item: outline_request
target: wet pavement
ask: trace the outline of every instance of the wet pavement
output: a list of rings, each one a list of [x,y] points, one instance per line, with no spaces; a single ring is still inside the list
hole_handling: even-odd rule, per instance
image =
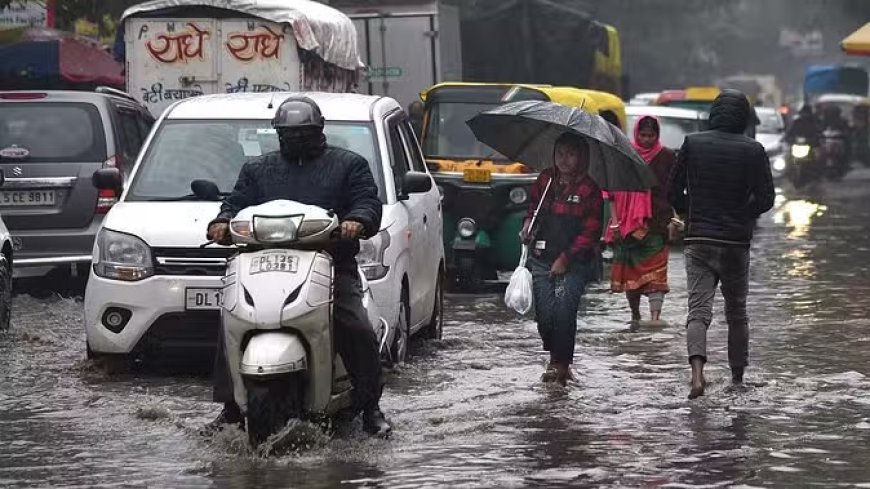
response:
[[[870,487],[870,321],[866,312],[870,304],[870,239],[865,231],[870,220],[870,171],[858,170],[843,182],[798,193],[787,190],[777,199],[777,207],[762,219],[753,248],[751,285],[752,357],[745,390],[731,389],[725,349],[726,335],[720,301],[710,335],[709,389],[705,398],[689,402],[684,327],[686,293],[682,256],[677,250],[671,258],[672,293],[666,299],[664,317],[672,326],[630,330],[623,298],[609,294],[601,283],[589,291],[578,337],[577,383],[565,389],[539,384],[544,361],[533,322],[505,310],[498,292],[473,296],[448,296],[444,341],[418,342],[411,362],[391,373],[383,404],[397,430],[391,441],[369,440],[354,431],[334,439],[312,435],[307,450],[265,458],[250,453],[243,433],[233,430],[208,439],[195,432],[216,414],[207,377],[142,375],[109,377],[85,358],[81,298],[16,296],[12,330],[0,336],[0,486],[19,487],[442,487]]]

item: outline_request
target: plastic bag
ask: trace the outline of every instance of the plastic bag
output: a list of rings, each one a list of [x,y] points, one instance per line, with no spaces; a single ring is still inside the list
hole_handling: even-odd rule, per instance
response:
[[[533,303],[533,279],[531,273],[525,265],[527,253],[527,249],[524,245],[522,256],[519,264],[511,276],[510,281],[506,289],[504,299],[506,305],[520,314],[525,315],[532,309]]]

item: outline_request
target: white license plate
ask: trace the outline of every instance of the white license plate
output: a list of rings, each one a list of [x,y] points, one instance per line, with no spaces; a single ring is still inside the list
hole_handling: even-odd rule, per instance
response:
[[[52,190],[22,190],[20,191],[0,191],[0,205],[5,206],[54,206],[58,199],[58,195],[56,191]]]
[[[215,310],[220,309],[222,293],[222,289],[200,288],[188,288],[186,291],[186,310]]]
[[[250,267],[250,274],[254,274],[268,272],[275,272],[296,273],[298,266],[298,256],[288,253],[280,251],[263,253],[259,255],[252,260]]]

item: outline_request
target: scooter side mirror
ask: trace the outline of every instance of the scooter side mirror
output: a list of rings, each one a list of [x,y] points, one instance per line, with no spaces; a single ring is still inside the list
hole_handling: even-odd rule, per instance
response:
[[[94,172],[92,179],[92,183],[95,188],[102,190],[112,190],[119,194],[123,184],[123,179],[120,170],[117,168],[103,168]]]
[[[191,182],[191,189],[194,195],[202,200],[211,201],[218,201],[221,199],[220,195],[220,191],[217,185],[213,181],[198,179]]]

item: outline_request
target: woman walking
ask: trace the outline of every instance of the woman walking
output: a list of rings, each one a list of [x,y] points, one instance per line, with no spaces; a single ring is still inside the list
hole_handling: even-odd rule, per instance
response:
[[[625,292],[631,311],[631,322],[636,325],[642,318],[640,310],[641,296],[647,295],[652,322],[660,322],[664,296],[669,291],[668,272],[669,244],[676,226],[672,221],[674,213],[669,201],[667,184],[670,172],[675,162],[675,154],[660,144],[660,126],[656,117],[644,116],[635,124],[633,146],[655,173],[659,183],[648,192],[614,192],[609,195],[611,207],[611,220],[605,235],[605,241],[614,245],[614,254],[611,277],[611,291],[619,293]]]
[[[533,277],[534,299],[536,319],[544,350],[550,352],[550,362],[542,378],[543,382],[556,382],[564,386],[572,378],[571,369],[574,354],[578,309],[587,284],[594,276],[594,259],[601,231],[602,192],[587,173],[589,165],[589,147],[583,137],[567,132],[556,141],[554,155],[554,166],[541,172],[531,190],[529,209],[521,235],[524,242],[529,243],[531,251],[528,265]],[[532,229],[529,224],[536,215]]]

